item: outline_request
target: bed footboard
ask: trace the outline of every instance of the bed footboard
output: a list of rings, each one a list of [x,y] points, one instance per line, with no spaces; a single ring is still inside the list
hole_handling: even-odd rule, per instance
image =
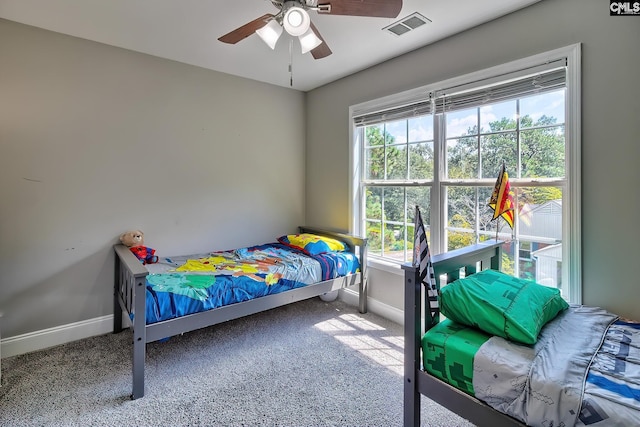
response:
[[[133,329],[133,359],[132,363],[133,375],[133,389],[132,398],[136,399],[144,395],[144,368],[146,352],[146,278],[148,271],[126,246],[119,244],[114,247],[116,253],[115,260],[114,305],[114,333],[120,332],[122,328],[122,318],[124,313]]]
[[[502,425],[512,419],[494,411],[487,416],[487,406],[468,395],[428,375],[421,370],[421,339],[424,333],[422,323],[423,309],[429,310],[429,302],[420,281],[418,268],[406,263],[402,268],[405,270],[404,337],[405,380],[404,385],[404,427],[420,426],[420,394],[423,394],[454,412],[463,412],[465,418],[475,418],[475,422],[482,421],[490,425]],[[435,275],[439,283],[451,283],[463,274],[467,275],[489,268],[499,270],[501,263],[501,247],[503,242],[492,240],[431,257]]]

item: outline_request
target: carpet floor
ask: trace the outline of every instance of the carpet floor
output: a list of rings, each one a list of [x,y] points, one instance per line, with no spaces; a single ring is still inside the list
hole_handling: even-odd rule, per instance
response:
[[[401,326],[371,313],[359,314],[356,308],[339,301],[327,302],[314,298],[308,300],[171,338],[167,341],[148,344],[146,360],[146,389],[144,398],[131,401],[131,331],[97,336],[31,353],[3,359],[0,395],[0,426],[141,426],[298,426],[403,426],[403,331]],[[465,420],[422,396],[422,426],[473,426]]]

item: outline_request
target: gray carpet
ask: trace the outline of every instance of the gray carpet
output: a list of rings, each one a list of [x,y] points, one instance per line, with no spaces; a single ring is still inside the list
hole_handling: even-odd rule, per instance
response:
[[[403,332],[399,325],[372,314],[359,314],[356,308],[338,301],[329,303],[312,299],[147,345],[146,394],[142,399],[131,401],[131,331],[99,336],[28,354],[3,359],[0,395],[0,426],[6,426],[379,426],[402,426],[402,354]],[[422,419],[425,426],[472,426],[468,422],[422,397]]]

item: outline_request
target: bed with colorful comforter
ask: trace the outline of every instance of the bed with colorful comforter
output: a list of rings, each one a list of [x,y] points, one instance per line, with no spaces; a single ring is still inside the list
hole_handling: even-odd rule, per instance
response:
[[[125,245],[115,245],[114,333],[123,330],[123,319],[128,320],[133,329],[133,399],[145,396],[144,373],[146,344],[186,332],[278,307],[283,305],[337,291],[344,287],[358,285],[360,312],[366,312],[366,239],[344,233],[300,226],[300,233],[281,236],[274,242],[231,250],[181,256],[159,257],[157,263],[143,265]]]
[[[146,323],[150,324],[286,291],[329,280],[357,273],[359,266],[358,258],[354,253],[345,251],[325,252],[311,255],[299,249],[280,243],[269,243],[256,246],[227,251],[171,257],[160,257],[158,263],[147,265],[148,271],[146,297]]]
[[[422,307],[430,307],[414,288],[415,281],[413,268],[406,267],[407,293],[405,331],[405,426],[420,425],[419,396],[423,394],[479,425],[580,426],[625,426],[640,425],[640,324],[624,320],[600,308],[565,304],[556,290],[499,273],[500,243],[491,245],[481,245],[433,258],[435,273],[447,275],[450,284],[439,290],[435,321],[427,320],[427,332],[422,334],[419,314]],[[491,266],[494,270],[477,271],[477,260],[485,264],[484,268]],[[468,277],[460,278],[460,267],[466,270]],[[439,321],[439,310],[448,318]]]

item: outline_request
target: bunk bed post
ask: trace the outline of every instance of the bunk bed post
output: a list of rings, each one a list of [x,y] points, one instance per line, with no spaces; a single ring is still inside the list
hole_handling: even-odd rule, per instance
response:
[[[404,332],[404,374],[405,378],[404,387],[404,426],[419,426],[420,422],[420,395],[418,388],[416,373],[420,368],[420,349],[418,345],[420,341],[419,335],[421,334],[421,308],[420,304],[421,292],[421,285],[418,268],[410,265],[403,265],[402,267],[405,271]]]
[[[133,357],[132,361],[133,377],[133,390],[132,399],[137,399],[144,396],[144,380],[146,349],[146,276],[144,277],[136,277],[134,285],[134,298],[135,304],[133,324]]]

